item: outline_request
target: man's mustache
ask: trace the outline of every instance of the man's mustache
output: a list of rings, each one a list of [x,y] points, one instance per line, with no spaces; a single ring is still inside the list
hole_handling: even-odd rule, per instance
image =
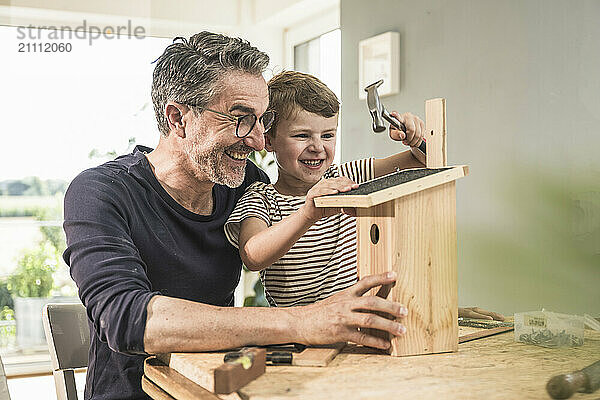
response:
[[[243,144],[238,144],[227,147],[225,150],[244,153],[249,152],[253,152],[254,150],[253,148],[242,143]]]

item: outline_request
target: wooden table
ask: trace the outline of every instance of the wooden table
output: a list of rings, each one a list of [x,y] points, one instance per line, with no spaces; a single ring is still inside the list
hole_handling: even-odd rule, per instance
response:
[[[388,399],[399,398],[422,399],[549,399],[545,390],[546,380],[555,375],[580,369],[600,359],[600,333],[586,329],[584,346],[572,348],[550,349],[515,342],[513,331],[486,338],[460,344],[458,353],[452,353],[407,357],[390,357],[362,347],[349,346],[326,367],[311,367],[269,366],[266,373],[240,390],[227,398],[240,398],[253,400],[270,399]],[[592,394],[575,394],[572,399],[600,399],[600,391]],[[474,328],[466,328],[466,333],[472,332]]]

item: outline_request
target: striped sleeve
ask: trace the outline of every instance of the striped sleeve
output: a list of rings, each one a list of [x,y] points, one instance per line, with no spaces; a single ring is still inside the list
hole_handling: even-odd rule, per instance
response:
[[[265,195],[260,191],[260,187],[253,185],[251,185],[236,205],[233,211],[224,225],[225,235],[230,243],[237,248],[239,248],[239,240],[240,226],[242,221],[247,218],[252,217],[258,218],[264,221],[269,227],[271,223],[269,216],[269,204]]]
[[[369,180],[375,179],[374,178],[373,168],[374,158],[366,158],[368,159],[355,160],[342,164],[338,167],[340,175],[347,177],[359,184],[361,184]]]

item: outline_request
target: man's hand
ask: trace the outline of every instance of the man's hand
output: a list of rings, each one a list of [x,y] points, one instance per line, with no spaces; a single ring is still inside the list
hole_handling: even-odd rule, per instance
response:
[[[343,211],[339,208],[317,208],[314,203],[314,198],[325,195],[331,194],[335,194],[348,191],[352,189],[358,188],[359,185],[355,183],[347,177],[339,177],[337,178],[323,179],[316,184],[308,191],[304,205],[298,210],[312,223],[313,223],[324,217],[334,215]]]
[[[392,140],[401,141],[406,145],[412,147],[418,147],[422,142],[425,131],[425,124],[420,118],[410,113],[405,113],[401,115],[394,111],[390,113],[390,114],[404,124],[406,128],[406,133],[396,129],[391,125],[389,135]]]
[[[384,312],[400,319],[407,315],[407,309],[400,304],[375,296],[364,296],[370,289],[375,287],[395,284],[396,272],[389,272],[376,275],[367,276],[351,287],[324,300],[308,306],[297,308],[298,333],[304,344],[327,344],[337,342],[349,341],[359,344],[382,349],[388,349],[391,345],[390,341],[368,335],[358,328],[372,328],[388,332],[396,337],[403,334],[407,331],[403,325],[395,321],[377,315],[372,312]]]
[[[482,319],[504,321],[505,317],[501,314],[495,312],[484,310],[478,307],[474,307],[462,308],[459,307],[458,312],[458,316],[465,318]]]

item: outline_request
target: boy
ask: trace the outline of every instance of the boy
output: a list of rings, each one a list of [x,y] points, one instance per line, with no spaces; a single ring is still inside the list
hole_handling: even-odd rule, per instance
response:
[[[340,213],[340,209],[319,209],[314,206],[313,198],[323,195],[346,191],[358,187],[359,183],[402,169],[423,166],[407,151],[382,159],[363,159],[336,166],[332,164],[335,153],[336,134],[338,121],[339,101],[333,92],[316,77],[298,72],[288,71],[277,75],[269,81],[269,108],[275,111],[277,116],[271,128],[266,134],[266,148],[274,153],[278,168],[278,180],[274,185],[257,182],[249,187],[225,224],[225,232],[230,242],[239,249],[242,260],[249,270],[259,271],[270,306],[294,306],[314,303],[350,286],[356,282],[356,218]],[[424,122],[414,115],[391,113],[407,126],[407,133],[391,130],[390,137],[411,146],[418,146],[422,140]]]

